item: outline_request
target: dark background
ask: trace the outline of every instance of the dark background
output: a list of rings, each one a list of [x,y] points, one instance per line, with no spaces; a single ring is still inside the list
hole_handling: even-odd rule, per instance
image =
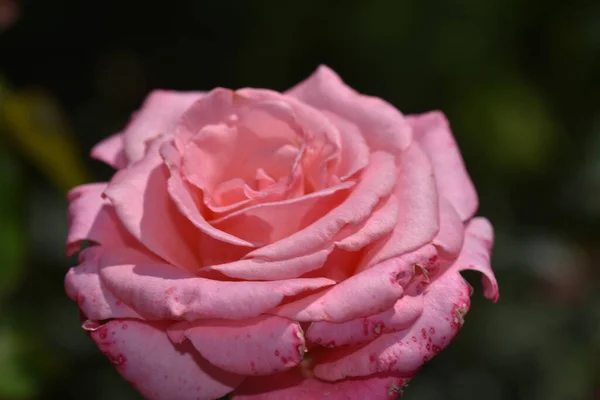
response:
[[[309,75],[320,62],[330,65],[356,90],[384,98],[408,114],[440,109],[447,113],[480,197],[480,214],[491,218],[497,233],[493,263],[500,284],[501,300],[496,306],[483,299],[476,274],[466,274],[477,289],[465,326],[451,346],[426,366],[406,391],[405,398],[418,400],[459,399],[587,400],[600,398],[600,125],[600,1],[465,0],[359,1],[247,1],[97,2],[54,0],[22,1],[0,0],[0,399],[138,399],[137,395],[118,375],[79,327],[77,306],[63,294],[63,276],[76,260],[65,258],[63,245],[66,234],[66,190],[79,183],[110,178],[110,169],[86,157],[93,144],[121,128],[151,88],[208,90],[216,86],[233,87],[253,86],[284,90]]]

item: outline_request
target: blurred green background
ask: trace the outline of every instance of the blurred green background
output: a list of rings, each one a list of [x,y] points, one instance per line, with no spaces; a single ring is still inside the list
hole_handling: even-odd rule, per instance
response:
[[[76,261],[63,256],[66,231],[66,189],[85,181],[109,179],[112,170],[86,157],[93,144],[122,127],[151,88],[206,90],[216,86],[287,88],[309,75],[318,64],[327,63],[357,90],[385,98],[407,114],[439,109],[447,113],[480,197],[480,214],[490,218],[498,232],[492,261],[500,283],[501,299],[496,306],[485,300],[478,289],[466,325],[451,346],[428,364],[410,385],[404,398],[419,400],[463,399],[585,400],[600,398],[600,47],[600,1],[467,0],[357,1],[217,1],[138,2],[28,1],[0,0],[0,399],[139,399],[79,328],[77,307],[63,293],[63,275]],[[466,277],[480,290],[477,275]]]

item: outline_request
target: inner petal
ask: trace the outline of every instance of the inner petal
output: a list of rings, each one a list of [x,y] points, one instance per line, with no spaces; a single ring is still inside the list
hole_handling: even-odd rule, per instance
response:
[[[280,199],[284,196],[301,150],[284,137],[267,137],[239,124],[245,120],[238,120],[234,126],[223,124],[206,126],[197,133],[186,147],[184,157],[184,173],[189,181],[204,193],[204,201],[207,207],[216,213],[228,212],[243,206],[248,206],[251,200]]]
[[[255,191],[252,192],[248,191],[247,196],[252,197],[256,191],[261,191],[266,189],[277,182],[262,168],[257,168],[255,176]]]
[[[244,180],[240,178],[235,178],[217,184],[211,196],[206,199],[207,203],[212,203],[220,205],[229,205],[249,199],[246,195],[245,188],[247,186]]]

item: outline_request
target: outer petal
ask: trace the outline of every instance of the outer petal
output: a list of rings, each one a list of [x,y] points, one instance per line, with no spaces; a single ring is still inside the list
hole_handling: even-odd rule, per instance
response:
[[[146,142],[159,135],[170,133],[175,127],[183,113],[197,100],[204,95],[200,92],[181,92],[161,90],[155,90],[148,95],[143,104],[140,110],[135,113],[124,131],[122,131],[125,152],[130,163],[134,163],[142,158],[146,151]]]
[[[410,252],[431,242],[439,231],[439,213],[438,196],[436,190],[432,167],[427,157],[417,144],[412,144],[402,155],[400,159],[400,173],[394,194],[399,203],[400,211],[396,227],[388,239],[384,240],[378,245],[368,250],[367,255],[359,268],[359,271],[376,264],[384,260]]]
[[[66,245],[66,253],[68,257],[79,251],[82,241],[87,240],[107,246],[126,246],[139,247],[138,243],[121,224],[110,202],[101,196],[107,185],[106,183],[94,183],[79,186],[71,190],[66,197],[69,201],[69,230]]]
[[[415,264],[425,263],[436,254],[434,246],[427,246],[417,252],[400,257],[388,260],[361,273],[354,275],[335,286],[323,292],[312,295],[298,301],[286,304],[274,310],[274,314],[302,322],[321,321],[342,322],[379,313],[392,307],[403,294],[403,287],[411,280]]]
[[[117,214],[129,232],[150,250],[167,261],[179,267],[196,271],[200,264],[193,249],[197,239],[196,229],[184,216],[180,214],[167,192],[168,169],[162,162],[157,149],[152,149],[144,159],[126,169],[117,172],[104,192],[113,205]],[[152,147],[158,147],[161,143],[153,142]]]
[[[484,273],[484,281],[485,295],[495,301],[498,297],[496,281],[489,265],[489,253],[491,245],[491,227],[486,220],[477,218],[468,225],[463,248],[457,260],[447,271],[433,281],[423,294],[425,303],[423,315],[408,329],[395,333],[385,334],[362,347],[344,348],[328,350],[315,368],[316,377],[327,380],[336,380],[351,376],[364,376],[376,373],[395,373],[405,376],[410,376],[425,362],[430,359],[450,343],[464,322],[464,315],[469,311],[471,288],[458,272],[467,269],[474,269]]]
[[[128,163],[127,157],[124,151],[123,138],[123,134],[114,134],[95,145],[91,151],[91,157],[98,160],[102,161],[116,169],[120,169],[126,167]]]
[[[98,321],[115,318],[142,318],[136,312],[124,304],[112,295],[102,283],[99,276],[98,265],[100,248],[95,246],[81,251],[80,258],[80,265],[70,269],[65,278],[65,291],[70,298],[78,303],[80,309],[89,319]]]
[[[380,313],[342,323],[334,323],[326,321],[316,322],[311,325],[306,334],[308,340],[314,343],[320,344],[324,346],[342,346],[359,344],[371,341],[382,334],[403,330],[411,326],[422,314],[424,305],[422,296],[411,296],[405,295],[391,308]]]
[[[252,257],[268,259],[283,259],[297,257],[322,248],[332,243],[344,227],[359,224],[369,218],[375,208],[393,191],[396,181],[397,168],[391,155],[381,152],[373,153],[371,161],[353,190],[343,202],[320,219],[303,229],[279,241],[251,252],[247,257]]]
[[[446,272],[430,286],[424,294],[424,312],[417,322],[407,329],[400,332],[385,334],[365,345],[358,347],[329,349],[318,362],[314,370],[316,376],[322,379],[334,381],[348,377],[367,376],[376,373],[394,373],[410,377],[427,361],[449,344],[461,327],[464,314],[468,311],[470,303],[469,295],[470,287],[456,270]]]
[[[286,372],[271,376],[247,378],[233,393],[232,400],[272,400],[295,399],[318,400],[373,400],[396,399],[401,396],[404,386],[408,383],[409,379],[383,375],[372,376],[364,379],[348,379],[334,383],[322,381],[305,375],[299,367]]]
[[[114,249],[102,255],[100,276],[106,287],[120,299],[148,319],[172,319],[189,320],[221,318],[234,320],[255,317],[277,306],[287,297],[333,285],[336,282],[325,278],[313,278],[286,280],[269,282],[230,282],[218,281],[197,277],[190,273],[167,264],[158,264],[140,253],[127,249]]]
[[[321,110],[329,111],[350,122],[356,124],[361,131],[369,147],[374,151],[382,150],[398,155],[409,146],[411,139],[411,129],[400,112],[390,104],[378,98],[361,95],[346,85],[332,70],[325,66],[320,66],[310,77],[285,93]]]
[[[185,338],[189,339],[202,356],[214,365],[227,371],[243,375],[269,375],[286,370],[295,366],[303,359],[306,350],[302,330],[298,324],[287,319],[273,316],[261,316],[251,319],[238,321],[216,320],[192,323],[184,322],[171,327],[168,334],[174,342],[181,343]]]
[[[241,383],[245,377],[223,371],[209,363],[197,354],[191,345],[174,345],[169,339],[165,331],[166,324],[153,325],[133,320],[114,320],[90,332],[91,337],[105,354],[123,377],[133,385],[148,400],[195,400],[199,399],[212,400],[227,394]]]
[[[408,116],[407,120],[412,127],[415,140],[421,145],[432,161],[439,193],[451,203],[464,221],[471,217],[475,212],[478,206],[477,194],[465,167],[458,147],[451,132],[449,124],[443,113],[436,111],[418,115]]]
[[[499,291],[497,282],[494,274],[491,268],[490,259],[491,249],[493,241],[493,228],[487,219],[479,217],[471,220],[467,226],[466,233],[465,243],[459,257],[454,264],[460,270],[476,270],[483,274],[483,278],[484,295],[495,303],[499,298]]]

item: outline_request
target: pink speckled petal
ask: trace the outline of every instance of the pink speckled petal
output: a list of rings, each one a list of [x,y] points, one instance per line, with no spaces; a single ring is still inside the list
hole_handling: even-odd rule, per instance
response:
[[[243,381],[245,377],[224,371],[212,365],[200,356],[191,344],[174,345],[169,339],[165,331],[167,323],[151,324],[133,320],[115,320],[90,331],[90,335],[100,349],[109,359],[121,375],[129,382],[148,400],[213,400],[229,393]]]
[[[332,250],[333,246],[332,247],[292,259],[284,260],[266,261],[259,259],[244,259],[225,264],[215,265],[204,269],[206,270],[215,270],[233,278],[249,280],[271,280],[292,279],[317,269],[323,266]]]
[[[98,268],[99,255],[101,251],[100,247],[96,246],[83,250],[80,254],[80,265],[69,270],[65,278],[65,290],[68,296],[73,300],[77,302],[80,309],[89,319],[99,321],[114,318],[141,318],[136,312],[114,297],[107,289],[100,280]]]
[[[310,77],[285,93],[321,110],[328,111],[358,126],[368,146],[374,151],[386,151],[398,155],[411,144],[411,129],[403,116],[396,108],[379,98],[362,95],[358,93],[343,82],[338,75],[326,66],[320,66]]]
[[[316,290],[335,284],[335,281],[324,278],[310,278],[263,282],[242,282],[218,281],[197,277],[191,273],[167,264],[158,264],[143,254],[129,249],[114,249],[103,254],[100,261],[100,275],[103,282],[112,293],[147,319],[171,319],[190,320],[217,318],[234,320],[255,317],[279,305],[286,297]]]
[[[464,222],[475,213],[478,206],[478,197],[472,182],[464,165],[460,151],[454,139],[448,122],[443,113],[435,111],[423,114],[407,116],[407,120],[412,127],[415,140],[421,145],[432,161],[439,193],[449,201],[454,207]]]
[[[415,264],[426,264],[431,257],[436,255],[435,247],[429,245],[416,252],[385,261],[359,274],[354,275],[333,287],[321,293],[317,293],[294,302],[283,305],[272,311],[273,314],[304,322],[321,321],[342,322],[379,313],[392,307],[403,294],[403,288],[412,278]]]
[[[69,203],[69,230],[66,243],[66,253],[69,257],[81,249],[81,242],[86,240],[107,246],[123,246],[140,247],[136,240],[124,227],[118,218],[113,207],[108,200],[103,198],[102,194],[107,187],[107,183],[93,183],[79,186],[71,190],[67,196]]]
[[[354,320],[342,323],[334,323],[326,321],[322,321],[313,323],[306,332],[306,336],[309,341],[328,347],[331,346],[343,346],[359,344],[369,342],[381,335],[387,333],[399,331],[410,327],[421,315],[423,311],[423,296],[412,296],[406,295],[397,301],[394,307],[377,314]]]
[[[453,206],[446,200],[443,197],[440,201],[440,229],[436,237],[434,238],[433,243],[438,249],[440,256],[446,260],[455,260],[458,256],[463,245],[464,235],[464,225],[462,221]]]
[[[377,375],[361,379],[348,379],[333,383],[319,380],[302,373],[302,368],[295,368],[285,372],[271,376],[247,378],[232,394],[232,400],[282,400],[286,399],[321,400],[391,400],[399,398],[402,394],[403,389],[410,379],[383,375]]]
[[[135,113],[126,127],[122,132],[125,152],[131,164],[141,159],[145,154],[148,141],[160,135],[171,134],[184,112],[196,101],[203,97],[204,94],[200,92],[182,92],[162,90],[155,90],[148,95],[143,104],[140,110]]]
[[[394,194],[398,201],[400,211],[396,227],[390,236],[369,250],[363,262],[358,270],[362,270],[389,258],[396,257],[419,248],[432,241],[439,231],[439,211],[438,198],[431,164],[427,156],[417,144],[413,143],[400,157],[400,173]]]
[[[158,154],[158,147],[161,143],[156,141],[152,143],[153,149],[140,161],[125,169],[119,171],[115,174],[104,193],[113,205],[120,219],[130,233],[150,250],[167,261],[179,267],[193,271],[197,270],[200,264],[194,251],[194,247],[197,240],[197,232],[195,228],[179,211],[169,196],[167,190],[168,169]]]
[[[359,224],[371,216],[373,211],[393,190],[395,185],[397,170],[393,157],[387,153],[378,152],[371,154],[371,161],[360,180],[345,200],[320,219],[303,229],[277,242],[255,250],[249,253],[248,257],[253,257],[274,260],[278,260],[297,257],[322,248],[332,243],[343,228],[349,225]]]
[[[241,375],[268,375],[280,372],[296,366],[302,361],[306,349],[302,330],[299,324],[284,318],[272,316],[260,316],[250,319],[237,321],[213,320],[198,322],[186,322],[178,323],[169,330],[169,335],[174,342],[181,343],[185,338],[189,339],[202,356],[214,365],[224,370]]]
[[[123,138],[123,134],[114,134],[95,145],[91,151],[91,157],[98,160],[102,161],[116,169],[120,169],[126,167],[128,163],[127,157],[124,151]]]
[[[455,268],[445,273],[431,284],[424,293],[424,309],[420,318],[408,329],[393,333],[384,334],[367,344],[348,348],[325,349],[314,370],[315,376],[325,380],[334,381],[348,377],[359,377],[379,373],[392,373],[410,377],[427,361],[449,344],[462,325],[463,317],[470,307],[470,287]]]
[[[493,302],[497,302],[499,298],[499,292],[498,285],[490,264],[491,250],[493,239],[493,228],[487,219],[479,217],[471,220],[466,228],[465,242],[459,257],[454,264],[459,270],[475,270],[480,272],[484,275],[482,279],[484,290],[484,295]]]

